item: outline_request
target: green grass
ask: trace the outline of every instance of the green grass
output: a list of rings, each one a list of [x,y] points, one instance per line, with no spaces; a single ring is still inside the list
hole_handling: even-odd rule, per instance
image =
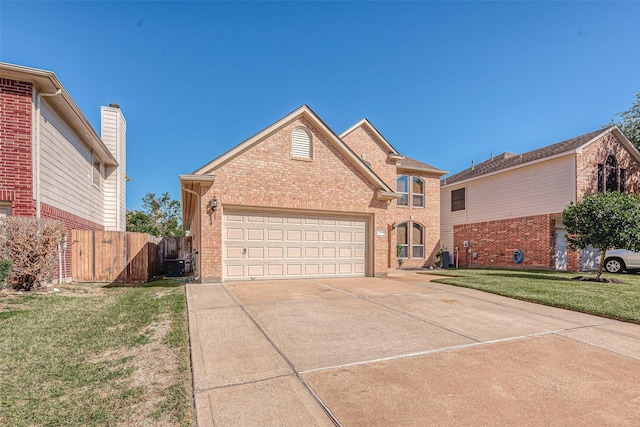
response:
[[[91,284],[62,287],[62,292],[50,295],[13,295],[0,312],[0,425],[22,426],[95,425],[133,425],[161,423],[165,425],[193,425],[185,292],[183,284],[177,281],[162,281],[142,287],[101,288]],[[162,358],[162,369],[149,372],[157,358]]]
[[[538,303],[640,324],[640,274],[603,275],[603,277],[621,280],[622,284],[579,281],[571,279],[577,276],[585,276],[590,274],[547,271],[461,269],[445,272],[456,276],[436,280],[437,282],[476,289],[500,295]]]

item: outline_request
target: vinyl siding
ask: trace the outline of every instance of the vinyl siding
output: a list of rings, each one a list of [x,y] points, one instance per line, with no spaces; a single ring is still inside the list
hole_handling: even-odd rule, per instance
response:
[[[561,212],[570,201],[575,201],[576,187],[576,178],[575,157],[570,155],[560,158],[550,160],[529,166],[455,185],[445,187],[441,189],[441,245],[453,251],[453,225],[465,224]],[[451,212],[451,191],[466,187],[466,210]]]
[[[40,137],[41,159],[41,202],[99,224],[104,224],[104,207],[102,189],[98,188],[92,184],[92,157],[90,149],[84,145],[80,138],[70,129],[53,109],[44,98],[41,104]]]
[[[125,187],[126,181],[126,123],[119,109],[112,107],[102,107],[101,122],[101,127],[102,133],[101,138],[118,163],[118,167],[108,167],[104,186],[105,218],[105,227],[109,230],[125,230],[126,226],[126,191]]]

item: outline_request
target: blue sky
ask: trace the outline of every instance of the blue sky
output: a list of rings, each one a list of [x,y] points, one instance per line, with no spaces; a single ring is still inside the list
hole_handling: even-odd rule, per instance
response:
[[[640,87],[640,2],[109,2],[17,2],[0,0],[0,61],[54,71],[99,133],[100,106],[118,102],[128,123],[127,208],[139,209],[143,194],[168,192],[179,200],[178,174],[188,174],[305,103],[309,106],[338,134],[366,116],[399,152],[453,173],[504,151],[523,152],[591,131],[608,123],[616,113],[628,109]]]

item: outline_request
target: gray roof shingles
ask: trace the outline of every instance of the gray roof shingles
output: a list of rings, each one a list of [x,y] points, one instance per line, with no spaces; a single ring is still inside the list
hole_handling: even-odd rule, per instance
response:
[[[509,168],[521,165],[555,155],[575,150],[600,135],[609,131],[614,126],[609,126],[586,134],[563,141],[521,154],[503,153],[489,160],[480,163],[472,167],[445,178],[441,181],[441,185],[447,185],[477,177]]]

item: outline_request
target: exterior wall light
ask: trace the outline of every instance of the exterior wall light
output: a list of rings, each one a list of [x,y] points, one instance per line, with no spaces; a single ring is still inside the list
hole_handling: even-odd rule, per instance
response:
[[[210,202],[211,207],[213,212],[216,212],[218,207],[218,201],[216,197],[214,196],[212,200]]]

